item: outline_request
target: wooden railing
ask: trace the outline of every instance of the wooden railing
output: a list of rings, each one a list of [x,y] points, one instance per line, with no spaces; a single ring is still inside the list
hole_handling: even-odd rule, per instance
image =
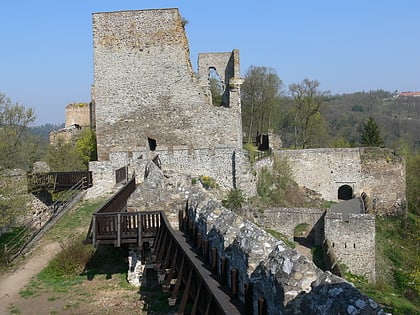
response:
[[[44,189],[51,190],[55,192],[59,191],[68,190],[84,178],[84,184],[83,189],[87,189],[93,185],[92,176],[92,172],[88,171],[76,171],[72,172],[59,172],[35,173],[27,172],[28,191],[31,193],[35,193],[39,191]]]
[[[118,247],[125,243],[133,243],[138,244],[140,248],[144,242],[154,238],[161,224],[161,211],[148,211],[146,212],[120,212],[114,213],[108,212],[100,213],[96,213],[92,215],[91,233],[89,238],[94,246],[101,244],[113,244]]]
[[[128,176],[128,166],[124,166],[120,168],[115,170],[115,176],[116,184],[121,183],[127,180]]]

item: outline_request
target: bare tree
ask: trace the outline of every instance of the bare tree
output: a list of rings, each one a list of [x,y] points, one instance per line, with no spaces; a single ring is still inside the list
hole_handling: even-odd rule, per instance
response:
[[[283,83],[277,75],[274,69],[265,67],[251,66],[247,71],[241,88],[242,96],[243,127],[247,129],[247,136],[250,140],[253,134],[266,132],[272,127],[273,123],[272,119],[275,106],[279,104],[279,96],[280,96]]]
[[[293,125],[294,123],[294,144],[295,148],[299,147],[306,148],[310,143],[312,137],[316,136],[319,127],[324,123],[320,113],[320,108],[325,99],[329,94],[329,92],[322,92],[318,90],[320,84],[317,80],[312,81],[308,79],[304,79],[301,83],[293,84],[289,85],[289,91],[294,99],[295,106],[292,110],[292,114],[294,118]]]

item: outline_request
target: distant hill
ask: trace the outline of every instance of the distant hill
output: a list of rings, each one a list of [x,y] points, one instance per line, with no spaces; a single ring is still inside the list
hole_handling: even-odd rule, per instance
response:
[[[44,140],[47,140],[48,142],[49,136],[49,132],[54,130],[58,130],[59,129],[64,128],[64,123],[62,124],[47,124],[49,123],[38,126],[33,126],[28,128],[29,133],[35,136],[37,136]]]
[[[391,147],[396,147],[401,140],[406,141],[412,149],[420,150],[420,138],[418,135],[420,128],[420,97],[412,96],[398,96],[394,93],[381,90],[376,91],[362,92],[349,94],[335,95],[330,97],[327,101],[324,108],[323,113],[328,125],[329,133],[335,137],[342,137],[346,139],[351,143],[357,145],[360,140],[360,129],[365,121],[372,115],[379,127],[386,146]]]

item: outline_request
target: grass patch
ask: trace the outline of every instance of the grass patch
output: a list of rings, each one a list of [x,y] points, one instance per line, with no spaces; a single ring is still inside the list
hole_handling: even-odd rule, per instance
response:
[[[313,261],[316,266],[322,270],[326,271],[326,268],[324,260],[324,255],[322,247],[322,245],[317,245],[312,248],[311,247],[312,259]]]
[[[266,229],[267,232],[274,237],[282,241],[289,247],[293,249],[297,246],[296,245],[292,240],[291,242],[286,236],[279,232],[271,229]]]
[[[305,236],[308,231],[309,227],[309,224],[305,223],[299,223],[294,229],[294,236],[296,237],[300,237]]]
[[[8,309],[11,315],[12,314],[21,314],[21,312],[18,307],[14,305],[10,305],[8,308]]]
[[[104,201],[103,199],[92,202],[83,202],[77,207],[68,212],[66,215],[61,218],[47,234],[47,237],[52,240],[59,241],[64,239],[68,236],[73,235],[78,231],[82,233],[86,232],[91,220],[91,216],[93,212],[97,210]]]
[[[351,281],[364,293],[372,298],[377,302],[385,306],[386,310],[395,315],[402,314],[420,314],[420,252],[418,232],[420,225],[420,221],[418,216],[412,214],[408,214],[407,218],[399,217],[377,217],[376,222],[376,268],[377,280],[375,284],[370,284],[364,280],[346,273],[346,278]]]

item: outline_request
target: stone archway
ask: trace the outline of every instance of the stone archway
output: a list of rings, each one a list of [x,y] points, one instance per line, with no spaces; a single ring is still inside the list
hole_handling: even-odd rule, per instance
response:
[[[338,190],[338,200],[349,200],[353,198],[353,188],[350,186],[346,184],[341,186],[340,186]]]

